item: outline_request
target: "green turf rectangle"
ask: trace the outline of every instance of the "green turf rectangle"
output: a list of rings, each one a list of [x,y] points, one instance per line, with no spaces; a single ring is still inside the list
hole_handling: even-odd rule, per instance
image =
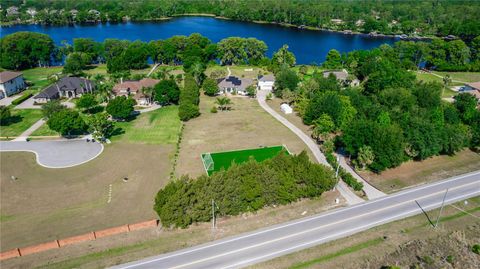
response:
[[[222,152],[210,153],[212,159],[214,163],[214,169],[207,171],[207,168],[205,164],[204,158],[207,153],[202,154],[202,161],[204,165],[206,171],[209,176],[215,172],[225,169],[226,170],[234,163],[238,164],[246,162],[252,157],[258,162],[262,162],[263,161],[271,158],[277,155],[283,151],[287,154],[289,154],[288,149],[284,146],[274,146],[270,147],[264,147],[260,148],[230,151]]]

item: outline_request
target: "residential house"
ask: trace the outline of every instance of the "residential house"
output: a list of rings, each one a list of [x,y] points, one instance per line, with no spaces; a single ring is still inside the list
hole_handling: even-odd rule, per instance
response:
[[[4,72],[0,72],[0,99],[2,99],[8,96],[10,96],[19,92],[25,89],[26,85],[22,73],[18,72],[6,71],[2,71]]]
[[[261,76],[258,78],[257,89],[260,90],[266,90],[271,91],[274,89],[275,77],[273,74],[269,74],[267,75]]]
[[[7,16],[18,16],[20,15],[19,8],[15,6],[10,6],[10,7],[6,9]]]
[[[58,81],[49,86],[37,95],[34,98],[35,103],[43,103],[60,98],[77,98],[87,93],[93,93],[95,88],[95,84],[91,81],[87,79],[78,77],[63,77]]]
[[[469,83],[465,84],[465,86],[463,91],[467,93],[471,94],[476,97],[476,98],[480,105],[480,81],[478,82]]]
[[[115,85],[112,90],[115,96],[130,96],[135,99],[138,105],[147,106],[152,104],[152,99],[149,94],[145,94],[144,89],[149,88],[153,88],[156,84],[160,82],[160,80],[153,79],[149,78],[144,78],[138,81],[123,81]]]
[[[331,23],[338,25],[343,24],[343,20],[341,19],[331,19],[331,21],[330,19]]]
[[[254,80],[247,78],[240,78],[233,76],[228,76],[230,77],[223,78],[218,81],[218,83],[219,93],[224,94],[230,93],[231,94],[248,95],[247,90],[246,90],[248,86],[250,86],[254,84]]]
[[[26,12],[28,14],[33,18],[35,18],[35,16],[37,13],[36,9],[34,8],[28,8]]]
[[[360,81],[358,79],[350,77],[347,70],[343,69],[344,70],[335,70],[325,71],[323,72],[323,76],[324,78],[328,78],[331,74],[335,76],[338,82],[339,81],[344,86],[358,86],[360,85]]]

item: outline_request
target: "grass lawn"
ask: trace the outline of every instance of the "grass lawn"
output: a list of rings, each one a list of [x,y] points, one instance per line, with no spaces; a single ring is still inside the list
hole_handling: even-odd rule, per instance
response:
[[[85,73],[90,75],[101,74],[105,76],[107,76],[108,75],[107,70],[107,65],[105,64],[101,64],[97,65],[93,65],[84,71]],[[131,70],[131,74],[148,74],[152,67],[150,64],[149,66],[143,69],[137,70]]]
[[[452,80],[455,80],[463,82],[476,82],[480,81],[480,72],[438,72],[436,71],[432,73],[434,73],[439,75],[443,77],[448,74],[449,74]]]
[[[167,106],[157,110],[141,114],[137,118],[127,122],[116,122],[115,127],[121,129],[123,134],[112,137],[111,141],[119,141],[133,143],[158,144],[175,144],[178,139],[179,130],[182,125],[178,116],[178,106]]]
[[[22,71],[22,72],[26,80],[31,82],[33,84],[30,88],[35,90],[39,90],[43,89],[52,83],[47,79],[52,75],[57,74],[58,74],[62,72],[63,67],[50,67],[42,68],[44,67],[41,67],[37,68],[29,69]]]
[[[404,163],[398,167],[386,170],[380,174],[376,174],[368,171],[361,171],[360,173],[368,182],[385,192],[392,192],[409,186],[426,183],[431,181],[438,180],[454,176],[473,171],[478,170],[480,162],[480,154],[467,149],[452,156],[445,155],[437,156],[421,161],[409,161]]]
[[[55,131],[51,130],[45,122],[39,129],[38,129],[31,134],[31,136],[57,136],[60,134]]]
[[[204,167],[206,167],[208,175],[210,175],[223,169],[227,169],[234,163],[240,164],[249,161],[252,156],[256,161],[260,162],[265,160],[270,159],[278,154],[283,151],[288,154],[288,150],[282,146],[274,146],[272,147],[266,147],[253,149],[239,150],[223,152],[210,153],[211,158],[209,160],[207,153],[202,154],[202,160],[204,163]],[[213,161],[213,165],[209,164]]]
[[[8,125],[4,126],[0,126],[0,137],[7,137],[18,136],[26,130],[37,121],[42,118],[42,114],[41,110],[35,109],[24,109],[20,110],[16,109],[11,110],[13,122]]]

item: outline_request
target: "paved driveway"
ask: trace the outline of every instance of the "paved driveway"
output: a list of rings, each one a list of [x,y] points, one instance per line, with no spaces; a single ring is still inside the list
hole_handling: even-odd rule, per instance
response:
[[[3,106],[9,106],[12,102],[14,100],[22,96],[21,94],[16,94],[18,95],[12,95],[14,96],[7,97],[0,99],[0,105]]]
[[[99,143],[87,142],[84,140],[77,139],[75,140],[39,141],[32,141],[28,142],[20,141],[0,141],[0,151],[23,151],[35,153],[37,162],[42,166],[49,168],[66,168],[82,164],[96,158],[103,150],[103,145]]]

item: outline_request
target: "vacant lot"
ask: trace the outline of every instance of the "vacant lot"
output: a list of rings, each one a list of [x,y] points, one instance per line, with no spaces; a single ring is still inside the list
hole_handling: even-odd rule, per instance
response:
[[[7,125],[0,127],[0,137],[8,137],[17,136],[21,134],[37,121],[42,118],[42,114],[41,110],[31,109],[21,109],[23,110],[11,109],[12,118],[12,122]]]
[[[389,169],[380,174],[376,174],[371,172],[361,172],[362,176],[373,185],[385,192],[392,192],[409,186],[426,183],[432,181],[446,178],[477,170],[480,168],[480,154],[474,152],[469,150],[464,150],[452,156],[444,155],[440,156],[436,156],[420,162],[414,161],[409,161],[395,168]]]
[[[207,152],[216,152],[242,149],[255,148],[263,146],[286,145],[291,153],[296,154],[307,148],[301,140],[287,128],[272,117],[259,106],[256,99],[241,97],[231,97],[233,103],[231,111],[220,111],[217,113],[211,113],[210,109],[214,106],[215,98],[211,97],[202,96],[200,103],[201,116],[186,123],[182,140],[177,170],[177,175],[189,174],[193,176],[197,176],[205,173],[201,158],[201,154]]]
[[[50,169],[38,166],[32,153],[1,153],[1,182],[1,247],[1,251],[84,233],[91,231],[149,219],[157,217],[152,208],[155,194],[167,182],[171,164],[170,155],[174,146],[157,146],[134,144],[117,144],[107,145],[103,153],[96,159],[83,165],[64,169]],[[112,185],[112,195],[111,202],[107,203],[110,185]],[[11,176],[15,176],[18,180],[12,181]],[[128,178],[128,182],[123,181],[124,176]]]
[[[307,216],[340,206],[344,205],[343,200],[337,206],[334,201],[337,197],[342,198],[337,191],[330,191],[323,194],[321,198],[303,200],[287,205],[265,208],[255,213],[247,213],[239,216],[218,218],[216,234],[212,234],[210,222],[193,225],[186,229],[164,229],[160,227],[133,232],[95,240],[55,250],[4,261],[0,265],[7,267],[31,268],[36,266],[44,265],[40,268],[102,268],[134,260],[207,242],[213,240],[269,226],[282,222]]]
[[[34,154],[2,152],[0,161],[1,197],[0,239],[1,251],[79,234],[91,231],[156,218],[153,208],[155,193],[168,182],[180,123],[177,114],[177,107],[173,106],[142,114],[134,120],[123,125],[125,133],[117,137],[111,145],[106,145],[104,152],[94,160],[79,166],[62,169],[50,169],[39,166],[36,162]],[[109,189],[112,189],[111,201],[109,203]],[[16,181],[11,180],[12,175],[16,177]],[[123,178],[128,178],[126,183]]]
[[[116,122],[115,126],[121,134],[113,137],[111,141],[118,141],[132,143],[159,144],[175,144],[177,141],[181,123],[178,116],[178,106],[168,106],[146,113],[140,114],[137,118],[127,122]]]

